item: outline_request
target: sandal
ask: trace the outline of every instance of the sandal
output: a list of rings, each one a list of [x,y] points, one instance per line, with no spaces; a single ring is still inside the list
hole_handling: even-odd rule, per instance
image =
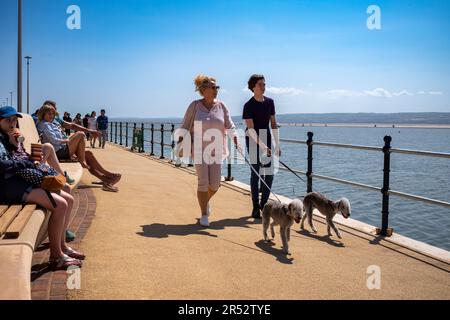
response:
[[[63,270],[67,270],[67,268],[72,267],[81,267],[83,263],[79,260],[72,258],[69,257],[65,255],[63,256],[58,257],[60,258],[49,260],[49,266],[52,271]]]
[[[103,191],[112,192],[117,192],[120,190],[116,187],[115,187],[109,183],[105,183],[107,182],[103,183],[102,191],[103,189]]]
[[[63,253],[72,258],[79,260],[83,260],[87,257],[85,255],[81,253],[76,251],[73,249],[69,247],[67,247],[67,249],[63,251]]]

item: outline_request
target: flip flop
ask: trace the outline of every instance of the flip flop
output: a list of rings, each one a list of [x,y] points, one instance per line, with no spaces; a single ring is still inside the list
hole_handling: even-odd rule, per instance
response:
[[[118,192],[119,190],[118,188],[106,183],[104,183],[102,189],[103,191],[112,192]]]

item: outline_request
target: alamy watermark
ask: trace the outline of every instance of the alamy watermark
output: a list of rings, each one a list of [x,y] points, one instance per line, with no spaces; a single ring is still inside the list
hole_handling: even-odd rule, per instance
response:
[[[381,268],[377,265],[370,265],[367,269],[366,273],[369,275],[366,282],[366,285],[369,290],[380,290],[381,288]]]
[[[370,15],[367,19],[366,25],[369,30],[381,30],[381,10],[379,6],[375,5],[371,5],[367,8],[366,12]]]
[[[79,267],[75,266],[70,266],[66,271],[68,275],[67,279],[66,284],[68,290],[80,290],[81,288],[81,270]]]
[[[260,173],[266,175],[273,175],[277,173],[279,169],[279,134],[278,129],[262,129],[257,131],[252,128],[245,132],[242,129],[222,131],[214,128],[204,129],[201,121],[194,121],[193,134],[185,129],[181,128],[176,130],[173,136],[173,141],[179,141],[172,153],[172,158],[186,162],[192,160],[193,164],[222,164],[225,160],[227,164],[242,165],[249,164],[256,165],[260,165]],[[234,141],[238,141],[239,149],[235,148]],[[232,142],[228,143],[227,136]],[[259,146],[256,141],[259,140]]]
[[[71,5],[67,8],[66,13],[70,15],[67,19],[66,21],[66,25],[69,30],[80,30],[81,28],[81,10],[79,6],[75,5]]]

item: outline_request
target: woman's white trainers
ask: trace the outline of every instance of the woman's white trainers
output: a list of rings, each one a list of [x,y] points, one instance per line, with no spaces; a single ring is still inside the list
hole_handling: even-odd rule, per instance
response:
[[[210,226],[208,218],[208,216],[202,216],[199,221],[200,225],[205,227],[209,227]]]

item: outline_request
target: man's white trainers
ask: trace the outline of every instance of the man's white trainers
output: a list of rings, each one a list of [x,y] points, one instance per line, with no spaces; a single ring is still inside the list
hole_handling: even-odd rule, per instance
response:
[[[205,227],[209,227],[210,226],[208,218],[208,216],[202,216],[200,220],[199,221],[200,225]]]

